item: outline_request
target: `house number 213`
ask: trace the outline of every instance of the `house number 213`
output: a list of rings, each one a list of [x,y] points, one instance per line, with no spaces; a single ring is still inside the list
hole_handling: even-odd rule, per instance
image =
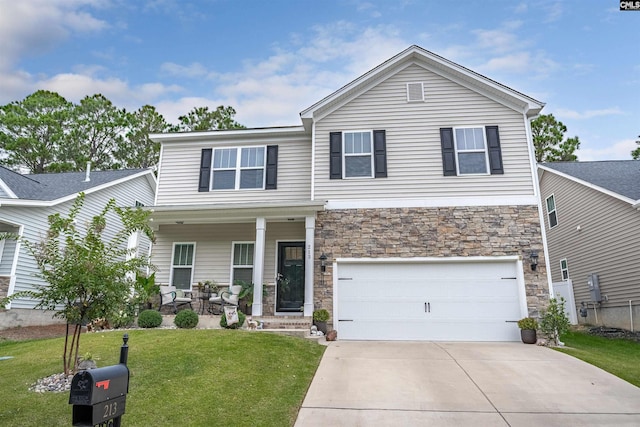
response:
[[[110,404],[106,404],[104,407],[104,412],[103,419],[111,418],[115,416],[117,413],[117,402],[114,402]]]

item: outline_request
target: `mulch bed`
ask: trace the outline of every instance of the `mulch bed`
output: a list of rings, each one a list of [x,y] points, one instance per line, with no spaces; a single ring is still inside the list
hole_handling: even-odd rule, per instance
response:
[[[18,341],[34,339],[53,338],[66,336],[66,324],[55,324],[54,325],[17,327],[8,329],[0,330],[0,341],[8,340],[13,341]]]
[[[608,338],[619,338],[633,340],[640,343],[640,331],[636,331],[632,332],[624,329],[601,326],[599,327],[593,327],[588,329],[589,334],[603,337]]]

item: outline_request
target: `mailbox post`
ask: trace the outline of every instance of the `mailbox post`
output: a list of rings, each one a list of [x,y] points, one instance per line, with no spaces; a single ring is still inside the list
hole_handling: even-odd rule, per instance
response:
[[[91,427],[105,423],[109,426],[117,427],[121,426],[121,416],[125,413],[126,396],[129,384],[129,371],[126,364],[128,356],[128,333],[123,336],[123,346],[121,347],[120,364],[106,367],[82,371],[73,376],[71,385],[69,403],[73,405],[72,412],[72,426],[86,426]]]

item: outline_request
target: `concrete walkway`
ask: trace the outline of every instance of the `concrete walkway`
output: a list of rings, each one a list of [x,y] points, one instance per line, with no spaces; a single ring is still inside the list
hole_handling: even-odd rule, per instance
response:
[[[576,359],[547,348],[518,343],[368,342],[339,341],[330,343],[304,401],[295,426],[392,426],[396,427],[425,425],[444,426],[640,426],[640,389],[600,369]]]

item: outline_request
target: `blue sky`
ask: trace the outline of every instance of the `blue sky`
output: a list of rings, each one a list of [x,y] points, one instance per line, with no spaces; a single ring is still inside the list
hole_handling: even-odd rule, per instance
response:
[[[579,160],[629,159],[640,131],[640,12],[620,12],[618,0],[445,1],[405,0],[381,1],[284,0],[152,1],[118,0],[0,0],[0,105],[19,100],[39,89],[53,90],[73,102],[100,92],[119,106],[132,111],[147,103],[155,106],[171,123],[196,106],[232,105],[237,111],[236,120],[249,127],[301,124],[298,113],[413,43],[546,103],[543,113],[552,113],[568,127],[567,136],[580,136]]]

